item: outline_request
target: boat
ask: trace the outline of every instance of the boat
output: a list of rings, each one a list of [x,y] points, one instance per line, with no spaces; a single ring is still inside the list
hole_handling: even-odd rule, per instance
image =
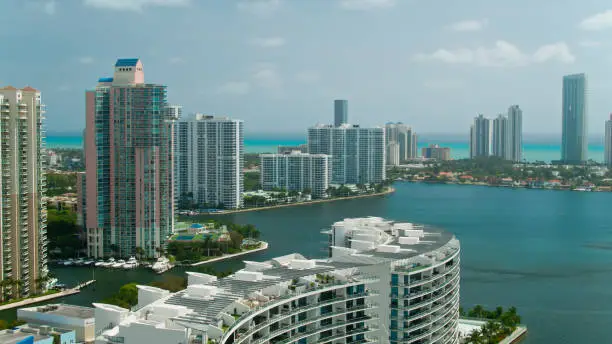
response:
[[[132,269],[138,267],[139,264],[138,263],[135,257],[133,257],[133,256],[129,258],[127,262],[123,265],[123,269]]]
[[[159,257],[155,263],[152,266],[153,271],[159,274],[169,270],[172,266],[169,261],[166,257]]]
[[[126,262],[124,261],[126,260],[121,259],[119,260],[110,266],[110,267],[115,268],[119,268],[123,267]]]
[[[94,264],[94,260],[86,260],[83,265],[88,266],[92,266]]]
[[[51,289],[55,288],[59,281],[57,278],[52,278],[54,277],[50,278],[49,279],[46,283],[46,289]]]
[[[105,267],[110,267],[115,263],[115,259],[112,257],[110,258],[109,258],[107,262],[105,262],[100,266]]]
[[[66,266],[70,266],[74,264],[74,259],[71,258],[63,262],[63,265]]]
[[[103,265],[105,264],[104,260],[101,259],[97,260],[94,264],[94,266],[99,267],[105,266]]]
[[[74,260],[74,265],[79,266],[83,266],[85,262],[84,258],[78,258],[75,262]]]

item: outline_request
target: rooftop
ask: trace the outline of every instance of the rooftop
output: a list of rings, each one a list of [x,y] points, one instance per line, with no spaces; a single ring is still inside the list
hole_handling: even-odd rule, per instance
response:
[[[34,337],[34,343],[41,340],[50,338],[50,336],[44,335],[40,335],[36,333],[28,333],[17,330],[10,330],[6,330],[0,331],[0,343],[7,344],[14,344],[21,343],[21,341],[29,337]]]
[[[138,58],[126,58],[122,59],[118,59],[115,65],[115,67],[123,67],[136,66],[139,60]]]
[[[94,308],[63,304],[51,304],[47,305],[27,308],[22,308],[21,310],[25,311],[43,313],[56,315],[74,318],[87,319],[94,318]]]

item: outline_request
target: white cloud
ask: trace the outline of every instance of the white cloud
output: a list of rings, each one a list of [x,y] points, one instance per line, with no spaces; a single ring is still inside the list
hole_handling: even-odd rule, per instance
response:
[[[84,0],[85,5],[97,8],[113,10],[142,11],[146,7],[151,7],[155,6],[164,7],[177,7],[188,6],[191,2],[191,0]]]
[[[612,28],[612,10],[607,10],[607,11],[596,14],[583,20],[579,25],[580,29],[591,31],[597,31]]]
[[[262,88],[271,89],[280,89],[283,85],[283,80],[282,78],[274,66],[270,65],[262,65],[253,73],[252,77],[256,85]]]
[[[573,63],[575,61],[575,57],[570,51],[568,46],[563,42],[559,42],[553,44],[545,45],[537,49],[533,56],[533,61],[537,63],[541,63],[555,60],[558,62],[569,64]]]
[[[269,37],[267,38],[257,38],[251,41],[251,44],[263,48],[274,48],[283,46],[286,43],[283,37]]]
[[[308,84],[314,83],[320,80],[320,75],[318,72],[314,71],[303,71],[296,74],[295,78],[298,82]]]
[[[532,63],[542,63],[555,60],[562,63],[573,63],[576,59],[571,53],[568,46],[563,42],[546,45],[540,47],[532,54],[528,54],[523,52],[516,46],[506,41],[498,40],[493,47],[478,47],[474,49],[467,48],[451,49],[439,49],[432,53],[420,53],[415,55],[414,59],[418,61],[438,61],[450,64],[472,64],[482,66],[502,67],[503,66],[523,66]]]
[[[78,59],[79,63],[84,64],[92,64],[94,62],[94,58],[90,56],[83,56],[85,57],[81,57]]]
[[[382,8],[388,8],[392,7],[396,5],[396,0],[341,0],[339,5],[343,8],[347,10],[355,10],[359,11],[366,10],[370,10]]]
[[[229,81],[231,82],[227,82],[219,87],[218,92],[219,93],[228,94],[232,94],[241,95],[249,93],[251,88],[249,83],[244,81]]]
[[[598,47],[602,45],[602,42],[598,41],[594,41],[587,40],[579,42],[581,43],[578,44],[583,47]]]
[[[485,28],[488,23],[488,19],[483,19],[481,20],[470,20],[462,21],[451,24],[450,29],[454,31],[462,32],[475,31],[479,31]]]
[[[266,16],[271,14],[279,8],[281,4],[281,0],[242,0],[236,5],[239,10],[251,13],[257,15]]]

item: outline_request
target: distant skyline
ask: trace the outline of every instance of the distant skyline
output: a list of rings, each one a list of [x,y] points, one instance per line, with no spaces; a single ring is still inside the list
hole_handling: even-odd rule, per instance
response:
[[[46,125],[50,133],[59,132],[79,133],[85,125],[85,92],[100,77],[104,77],[117,58],[141,58],[149,82],[167,84],[169,103],[183,105],[185,114],[197,112],[225,115],[245,120],[245,133],[284,131],[304,134],[307,127],[317,123],[333,123],[334,99],[346,99],[350,102],[349,122],[369,126],[399,121],[413,126],[418,133],[463,133],[477,113],[492,118],[507,111],[508,105],[517,104],[523,109],[524,133],[561,134],[562,76],[574,73],[589,74],[589,137],[603,137],[606,119],[612,110],[612,45],[607,38],[612,32],[612,7],[607,1],[571,2],[519,0],[502,6],[488,0],[470,0],[462,2],[381,0],[216,0],[206,1],[184,0],[5,0],[2,5],[6,29],[1,33],[3,48],[0,54],[0,85],[31,86],[39,89],[48,108]]]

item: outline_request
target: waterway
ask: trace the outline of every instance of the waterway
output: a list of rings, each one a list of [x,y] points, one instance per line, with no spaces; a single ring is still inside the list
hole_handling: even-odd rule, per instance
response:
[[[284,208],[266,211],[241,213],[221,216],[239,223],[252,223],[262,231],[262,239],[271,244],[268,250],[234,260],[211,265],[219,270],[236,269],[241,266],[240,260],[260,260],[293,252],[300,252],[311,257],[324,256],[325,237],[318,233],[334,222],[346,217],[375,216],[435,225],[455,233],[462,243],[462,269],[461,302],[465,308],[478,304],[493,308],[497,306],[516,306],[529,330],[526,343],[600,343],[609,341],[609,325],[612,321],[612,226],[610,219],[612,194],[543,190],[495,188],[482,186],[439,185],[395,183],[396,192],[386,196]],[[148,283],[161,277],[145,269],[126,271],[95,269],[96,287],[83,289],[82,293],[64,298],[62,302],[86,305],[110,295],[126,282]],[[92,278],[94,269],[73,267],[51,269],[63,282],[71,284]],[[0,313],[0,318],[10,319],[15,316],[14,311]],[[171,273],[182,274],[181,269],[174,269]]]

